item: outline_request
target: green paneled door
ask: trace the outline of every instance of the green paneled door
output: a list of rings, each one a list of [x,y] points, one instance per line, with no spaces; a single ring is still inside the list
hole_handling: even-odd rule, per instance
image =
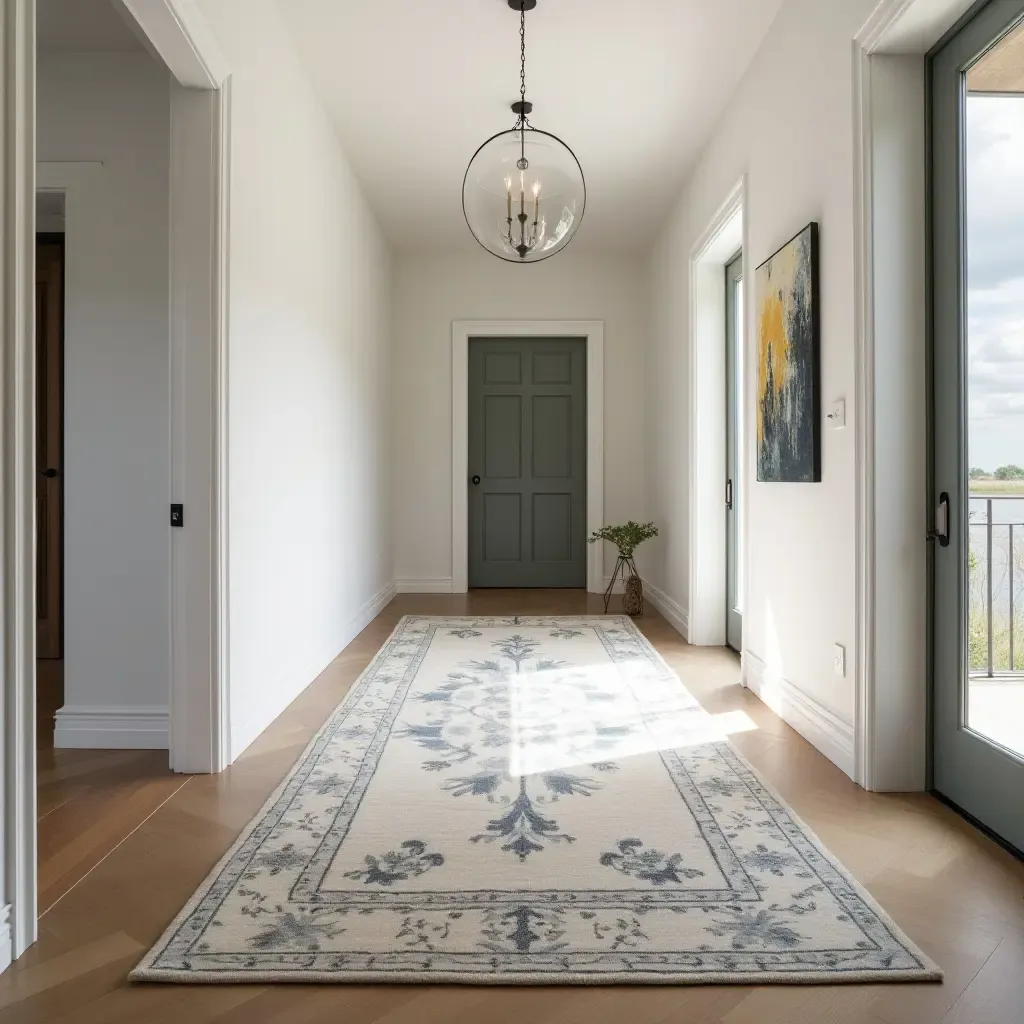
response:
[[[469,586],[477,588],[585,588],[586,579],[586,339],[470,339],[469,370]]]

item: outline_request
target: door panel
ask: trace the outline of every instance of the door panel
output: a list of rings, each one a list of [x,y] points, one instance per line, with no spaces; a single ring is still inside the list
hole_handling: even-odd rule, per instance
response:
[[[483,498],[483,557],[486,562],[519,562],[522,556],[521,545],[522,530],[521,495],[517,493],[511,494],[485,494]]]
[[[533,396],[533,479],[566,479],[572,476],[572,396]]]
[[[37,657],[47,659],[62,658],[63,558],[63,295],[64,244],[60,236],[41,236],[37,241],[36,268],[36,381],[37,525]]]
[[[484,395],[483,399],[484,417],[484,476],[490,479],[502,479],[517,480],[521,477],[522,463],[521,451],[522,433],[522,398],[517,395]]]
[[[1002,44],[1024,15],[1024,0],[993,0],[932,58],[933,408],[935,533],[934,566],[933,660],[934,668],[933,785],[943,795],[1013,845],[1024,850],[1024,671],[1016,671],[1014,597],[1024,579],[1014,581],[1020,542],[1014,540],[1014,524],[1024,524],[1024,486],[1013,479],[1015,466],[1024,464],[1024,342],[1018,326],[1024,321],[1024,205],[1018,201],[1024,152],[1024,60],[1019,49]],[[993,75],[1003,81],[996,94]]]
[[[572,561],[572,497],[571,493],[533,494],[533,559],[537,562],[558,563]]]
[[[727,491],[726,495],[727,533],[727,645],[737,652],[742,652],[742,571],[743,557],[740,521],[741,498],[743,491],[742,468],[743,409],[742,394],[744,334],[743,299],[743,258],[741,253],[726,267],[726,276],[727,422]]]
[[[469,583],[471,587],[586,587],[586,344],[585,339],[470,339],[469,382]]]

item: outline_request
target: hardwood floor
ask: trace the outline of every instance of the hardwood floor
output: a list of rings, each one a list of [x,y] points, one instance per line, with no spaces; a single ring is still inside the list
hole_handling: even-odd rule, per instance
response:
[[[37,667],[37,787],[39,910],[43,915],[122,842],[140,824],[188,780],[169,771],[167,750],[93,750],[53,749],[54,713],[63,704],[62,661],[41,659]]]
[[[599,600],[575,593],[480,592],[464,597],[402,596],[390,605],[228,771],[219,776],[193,776],[147,817],[143,803],[130,812],[112,795],[101,813],[102,783],[94,792],[96,819],[120,816],[135,829],[40,919],[40,942],[0,978],[0,1022],[134,1023],[303,1024],[342,1020],[349,1024],[477,1024],[594,1024],[598,1022],[721,1024],[1017,1024],[1024,1020],[1024,867],[937,801],[925,795],[871,795],[860,790],[738,683],[738,660],[724,651],[689,648],[663,619],[651,610],[638,624],[711,714],[729,713],[749,730],[733,734],[734,743],[909,934],[946,970],[943,985],[657,988],[474,988],[415,986],[129,986],[124,978],[250,819],[404,613],[574,613],[600,610]],[[60,836],[52,836],[51,859],[62,854]],[[116,771],[109,765],[111,792],[117,788]]]

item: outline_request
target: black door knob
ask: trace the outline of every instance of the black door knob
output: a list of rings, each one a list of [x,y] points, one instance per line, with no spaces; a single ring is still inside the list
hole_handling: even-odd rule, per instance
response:
[[[53,468],[48,468],[41,473],[44,477],[52,479],[58,476],[58,471]]]
[[[472,483],[475,485],[479,485],[481,482],[481,477],[478,475],[474,475],[472,478]]]

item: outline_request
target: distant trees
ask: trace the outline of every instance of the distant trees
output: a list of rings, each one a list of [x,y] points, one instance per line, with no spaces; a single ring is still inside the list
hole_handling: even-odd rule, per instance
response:
[[[987,479],[993,479],[1001,481],[1024,480],[1024,468],[1015,464],[1009,464],[996,469],[994,473],[990,473],[982,469],[974,467],[969,470],[969,478],[972,480]]]

